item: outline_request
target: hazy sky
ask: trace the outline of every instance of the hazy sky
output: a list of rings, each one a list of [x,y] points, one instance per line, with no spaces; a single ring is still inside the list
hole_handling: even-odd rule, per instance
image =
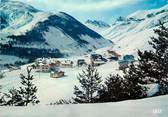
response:
[[[165,5],[168,4],[168,0],[18,0],[20,1],[28,3],[39,9],[43,9],[42,10],[54,12],[63,11],[68,13],[81,21],[85,21],[88,19],[92,19],[103,20],[109,22],[113,19],[112,18],[120,16],[126,16],[129,14],[138,10],[148,9],[157,8]]]

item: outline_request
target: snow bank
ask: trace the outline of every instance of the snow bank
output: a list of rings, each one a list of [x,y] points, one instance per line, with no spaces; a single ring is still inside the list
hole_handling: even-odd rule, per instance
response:
[[[168,96],[166,95],[167,96],[163,96],[146,99],[138,100],[133,100],[120,102],[114,103],[94,104],[86,104],[80,105],[82,104],[76,105],[62,105],[56,106],[58,105],[52,106],[43,106],[39,105],[26,107],[22,108],[23,107],[0,107],[0,116],[3,117],[167,117],[168,113]]]

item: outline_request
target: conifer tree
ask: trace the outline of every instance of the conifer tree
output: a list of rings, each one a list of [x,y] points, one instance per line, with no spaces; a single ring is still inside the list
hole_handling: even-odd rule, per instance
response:
[[[4,96],[2,98],[2,106],[23,106],[24,105],[21,95],[20,96],[19,91],[13,88],[14,89],[10,89],[9,92],[10,93],[4,93]]]
[[[20,87],[19,93],[21,96],[25,106],[26,106],[30,103],[35,104],[39,103],[39,101],[36,96],[37,88],[32,82],[33,78],[34,80],[33,75],[31,75],[32,68],[27,67],[27,77],[22,74],[21,73],[21,77],[20,75],[22,87]]]
[[[159,28],[154,30],[155,34],[157,34],[157,37],[152,37],[152,39],[149,43],[153,48],[155,50],[151,51],[139,52],[140,60],[141,64],[139,65],[142,70],[145,71],[145,77],[150,80],[149,81],[154,83],[158,83],[160,87],[159,90],[159,94],[167,94],[168,92],[168,27],[167,29],[164,25],[164,23],[160,22],[160,24]],[[146,58],[146,63],[148,63],[148,69],[146,69],[143,63],[144,63],[144,58]]]
[[[0,106],[5,106],[3,105],[7,102],[4,100],[4,95],[0,92]]]
[[[0,84],[0,106],[4,105],[5,101],[4,98],[2,91],[1,93],[2,86]],[[0,78],[1,80],[4,76],[4,75],[0,70]]]
[[[124,100],[129,99],[129,95],[127,91],[128,91],[127,89],[127,85],[128,85],[125,79],[121,77],[121,76],[117,74],[118,75],[110,75],[106,80],[102,89],[100,90],[99,91],[99,100],[98,98],[99,102],[113,102],[120,101]]]
[[[160,89],[159,93],[162,94],[168,94],[168,28],[163,25],[165,24],[160,21],[160,25],[158,29],[154,30],[155,34],[157,34],[158,37],[152,37],[152,41],[149,42],[150,46],[151,44],[153,48],[154,49],[153,54],[154,57],[148,60],[153,61],[154,65],[153,63],[153,71],[150,77],[151,77],[154,82],[159,84],[160,88],[158,89]]]
[[[124,77],[124,78],[126,82],[126,87],[125,89],[128,99],[136,99],[143,98],[147,96],[146,92],[147,90],[147,88],[143,85],[145,81],[143,81],[142,73],[141,72],[143,71],[139,71],[139,70],[136,65],[137,64],[132,63],[129,67],[129,70],[126,71]]]
[[[20,75],[21,81],[21,85],[22,85],[19,90],[15,89],[10,89],[8,93],[4,93],[1,97],[0,95],[0,106],[26,106],[31,103],[34,104],[35,104],[39,103],[39,101],[36,96],[37,88],[32,82],[33,78],[33,74],[32,76],[31,73],[32,68],[27,67],[27,77],[22,74]]]
[[[98,72],[96,68],[94,66],[90,65],[88,65],[87,69],[83,71],[82,70],[82,74],[79,74],[78,79],[80,84],[80,88],[79,89],[76,85],[74,88],[74,91],[75,97],[73,98],[75,102],[80,103],[96,103],[97,97],[97,93],[99,89],[101,86],[101,81],[102,83],[101,77]]]
[[[141,52],[143,51],[138,51],[138,59],[137,64],[132,64],[129,69],[129,70],[125,76],[133,87],[136,84],[144,84],[155,83],[159,84],[160,88],[159,89],[158,95],[167,94],[168,92],[168,27],[167,29],[164,25],[164,23],[160,22],[159,28],[154,30],[155,34],[157,35],[156,37],[152,37],[150,42],[149,43],[153,48],[153,50],[147,51]],[[138,91],[141,91],[134,96],[141,94],[143,89]],[[134,88],[137,89],[138,87]]]

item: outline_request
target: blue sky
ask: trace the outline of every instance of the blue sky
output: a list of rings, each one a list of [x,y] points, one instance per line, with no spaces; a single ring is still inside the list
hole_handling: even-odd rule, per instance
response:
[[[41,9],[47,11],[55,12],[62,11],[66,12],[73,16],[79,20],[84,22],[85,21],[88,19],[93,19],[102,20],[107,22],[111,22],[113,18],[115,18],[119,16],[126,16],[138,10],[140,10],[158,8],[167,4],[168,4],[168,0],[24,0],[24,3],[25,2],[30,4],[39,9]],[[23,0],[19,0],[22,1],[23,1]]]

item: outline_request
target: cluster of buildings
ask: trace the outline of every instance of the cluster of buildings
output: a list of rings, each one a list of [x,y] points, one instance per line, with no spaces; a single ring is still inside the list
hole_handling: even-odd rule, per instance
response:
[[[32,65],[32,66],[36,71],[37,72],[50,73],[50,77],[55,78],[63,77],[65,73],[63,72],[65,71],[61,71],[60,68],[72,68],[73,66],[73,62],[69,60],[59,61],[60,60],[50,59],[44,58],[40,58],[35,61],[35,64]]]
[[[124,70],[133,62],[135,62],[135,60],[134,56],[130,54],[129,56],[129,54],[123,55],[120,54],[115,51],[111,50],[107,50],[106,53],[107,54],[102,55],[104,54],[95,54],[95,53],[90,55],[90,61],[89,63],[87,62],[83,59],[79,59],[77,63],[78,63],[78,66],[87,65],[87,64],[91,64],[95,66],[99,66],[104,64],[109,61],[117,61],[119,65],[119,70]]]
[[[31,66],[35,69],[36,69],[37,72],[50,73],[50,77],[55,78],[63,77],[65,75],[64,71],[59,70],[62,68],[73,68],[75,66],[79,67],[86,66],[89,64],[91,64],[95,66],[99,66],[104,64],[109,61],[118,61],[119,66],[119,70],[123,70],[127,68],[128,68],[129,64],[135,61],[134,56],[132,55],[125,55],[123,56],[114,51],[110,50],[107,50],[107,54],[106,56],[99,54],[90,54],[89,59],[89,61],[84,58],[77,59],[76,64],[74,61],[68,60],[49,59],[47,58],[40,58],[36,60],[34,65]]]
[[[131,55],[126,54],[128,55],[123,55],[123,56],[114,51],[110,50],[108,50],[108,59],[111,61],[116,60],[114,61],[118,61],[119,66],[119,70],[126,70],[124,69],[128,68],[129,65],[133,62],[135,62],[135,57],[134,56],[130,54]]]

